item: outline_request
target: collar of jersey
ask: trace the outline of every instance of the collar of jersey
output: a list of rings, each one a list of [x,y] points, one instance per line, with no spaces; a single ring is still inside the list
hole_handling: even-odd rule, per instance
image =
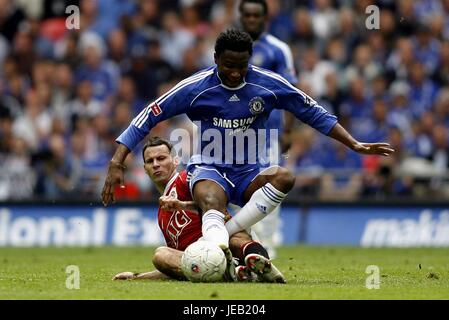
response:
[[[164,191],[163,195],[165,196],[167,192],[170,188],[173,183],[178,176],[179,174],[179,172],[176,172],[176,173],[170,180],[167,184]]]
[[[218,68],[216,71],[216,74],[220,82],[220,85],[226,89],[231,90],[238,90],[242,88],[246,85],[246,81],[245,78],[243,78],[243,82],[238,86],[234,88],[229,87],[224,84],[219,76],[218,72]]]

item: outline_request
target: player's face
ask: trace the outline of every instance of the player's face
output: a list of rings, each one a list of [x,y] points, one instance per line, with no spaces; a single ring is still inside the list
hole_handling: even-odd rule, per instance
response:
[[[168,183],[176,167],[176,163],[173,157],[171,156],[167,146],[163,145],[158,145],[160,146],[149,147],[145,150],[144,155],[144,168],[146,172],[153,182],[160,185],[164,185]]]
[[[256,40],[264,30],[267,18],[264,12],[264,8],[261,4],[255,3],[245,3],[242,8],[240,20],[243,27],[246,32],[250,34],[254,41]]]
[[[226,50],[217,58],[214,59],[217,65],[220,78],[224,85],[233,88],[238,86],[242,83],[245,76],[248,70],[248,65],[250,57],[249,52],[238,52]]]

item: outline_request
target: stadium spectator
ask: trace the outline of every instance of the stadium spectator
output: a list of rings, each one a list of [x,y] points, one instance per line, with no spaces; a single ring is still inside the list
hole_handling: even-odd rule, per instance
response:
[[[361,126],[361,122],[370,121],[370,117],[372,113],[372,101],[368,94],[367,89],[367,85],[364,79],[358,75],[354,75],[348,82],[348,89],[346,92],[347,94],[340,107],[341,116],[351,119],[352,125],[357,126]]]
[[[317,37],[319,41],[326,41],[336,33],[338,22],[338,13],[336,9],[332,5],[331,0],[315,0],[311,12],[311,19],[314,32]]]
[[[20,23],[26,18],[24,12],[19,8],[17,6],[12,0],[0,0],[0,33],[10,42],[12,42],[15,36],[19,29]]]
[[[300,67],[301,70],[299,82],[305,81],[309,83],[313,83],[311,95],[318,97],[322,97],[324,95],[326,88],[325,80],[328,75],[336,72],[336,66],[332,62],[319,59],[319,53],[317,49],[313,47],[306,49],[303,57],[302,64]]]
[[[310,13],[309,11],[303,8],[298,8],[294,10],[293,17],[293,30],[291,36],[291,44],[294,49],[298,52],[298,56],[306,48],[314,45],[315,39],[316,37],[313,30],[312,25]]]
[[[72,167],[72,162],[67,153],[67,145],[62,135],[54,134],[49,137],[47,147],[37,156],[41,158],[34,161],[34,167],[37,168],[36,194],[46,200],[53,200],[63,198],[68,198],[74,194],[75,187],[76,183],[77,173]]]
[[[81,35],[79,45],[79,50],[81,51],[82,61],[75,74],[75,83],[79,83],[84,80],[88,80],[92,82],[93,88],[93,94],[95,98],[106,102],[111,98],[118,85],[119,77],[119,70],[117,65],[111,61],[104,59],[106,52],[106,46],[102,39],[92,32],[86,32]]]
[[[86,118],[91,119],[97,115],[102,113],[104,104],[99,100],[94,97],[93,92],[94,88],[92,82],[88,80],[82,80],[76,87],[76,92],[75,99],[68,102],[64,109],[62,117],[63,122],[69,124],[71,128],[76,128],[78,119],[82,118]]]
[[[410,109],[415,117],[421,116],[424,112],[428,111],[432,108],[436,98],[436,95],[439,89],[433,80],[428,77],[425,67],[421,62],[415,62],[410,65],[409,73],[410,97],[409,104],[410,102]]]
[[[355,47],[353,56],[351,64],[346,68],[345,73],[347,79],[351,79],[355,77],[359,77],[363,79],[369,86],[372,82],[381,72],[381,67],[373,60],[372,51],[368,44],[362,43]]]
[[[156,97],[159,86],[172,80],[175,76],[175,70],[162,55],[160,42],[156,39],[152,40],[148,41],[148,46],[146,45],[140,50],[138,46],[131,49],[132,61],[131,69],[126,75],[132,78],[136,87],[138,98],[148,102]]]
[[[8,117],[14,119],[22,113],[22,108],[18,100],[13,97],[9,95],[7,95],[6,90],[5,84],[0,77],[0,114]]]
[[[27,146],[30,150],[37,151],[48,137],[50,133],[51,129],[52,118],[35,89],[32,89],[27,92],[26,97],[24,113],[16,118],[13,125],[13,130],[14,134],[17,138],[21,138],[26,142]]]
[[[290,38],[290,35],[292,31],[293,26],[292,19],[287,10],[283,7],[279,1],[273,0],[267,0],[269,10],[268,11],[269,23],[268,28],[268,32],[281,40],[286,41]]]
[[[163,30],[160,34],[161,52],[164,57],[170,64],[174,68],[179,70],[182,66],[182,59],[186,50],[193,47],[195,43],[195,39],[194,34],[183,26],[177,13],[173,11],[170,11],[163,14],[162,20]]]
[[[436,82],[440,87],[447,86],[449,83],[449,41],[445,40],[447,41],[442,42],[439,59],[439,64],[437,69],[433,75],[434,78]]]
[[[50,82],[52,86],[51,90],[52,94],[51,99],[51,111],[54,117],[61,120],[67,129],[70,124],[68,117],[70,110],[67,110],[67,105],[74,97],[74,85],[73,74],[72,70],[68,64],[64,63],[60,63],[55,66],[54,74],[53,74]]]

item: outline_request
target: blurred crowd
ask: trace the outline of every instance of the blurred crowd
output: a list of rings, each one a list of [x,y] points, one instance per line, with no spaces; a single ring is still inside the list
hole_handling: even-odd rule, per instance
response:
[[[238,26],[238,0],[213,1],[209,0],[0,0],[0,200],[44,199],[48,200],[79,199],[95,201],[99,199],[108,162],[115,147],[114,141],[141,109],[180,80],[205,67],[213,65],[213,46],[217,35],[228,26]],[[290,45],[300,80],[298,86],[339,118],[340,122],[358,139],[365,142],[388,141],[397,151],[392,157],[360,156],[298,121],[292,134],[292,146],[283,163],[297,174],[294,197],[320,199],[381,199],[403,197],[440,199],[449,197],[449,0],[297,0],[269,1],[269,32]],[[127,158],[126,190],[117,190],[120,199],[147,199],[157,194],[143,170],[140,149]],[[184,116],[160,123],[151,133],[167,137],[174,128],[190,127]],[[373,3],[380,9],[380,29],[370,30],[366,27],[367,7]],[[69,29],[73,11],[65,11],[72,4],[80,9],[79,28]]]

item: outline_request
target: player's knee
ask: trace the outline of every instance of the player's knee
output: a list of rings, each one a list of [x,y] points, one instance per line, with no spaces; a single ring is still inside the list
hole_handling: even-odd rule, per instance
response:
[[[213,190],[203,190],[200,194],[195,196],[196,202],[197,200],[198,206],[203,210],[201,211],[205,212],[212,209],[217,210],[221,212],[225,212],[226,210],[226,200],[221,197]]]
[[[289,192],[293,187],[295,183],[296,178],[288,169],[280,167],[276,174],[275,181],[277,186],[279,186],[280,191],[284,192],[285,193]]]

